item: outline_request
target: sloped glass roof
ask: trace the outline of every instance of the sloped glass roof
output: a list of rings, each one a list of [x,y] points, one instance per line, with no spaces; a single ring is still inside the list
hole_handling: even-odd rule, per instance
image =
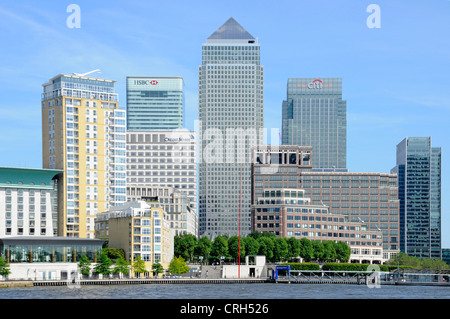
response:
[[[247,39],[251,40],[256,38],[251,35],[235,20],[231,17],[231,18],[227,20],[224,24],[211,35],[208,39]]]

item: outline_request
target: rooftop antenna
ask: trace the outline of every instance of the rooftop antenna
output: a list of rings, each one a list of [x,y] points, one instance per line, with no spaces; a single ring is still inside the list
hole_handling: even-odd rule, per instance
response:
[[[101,70],[100,69],[96,69],[94,70],[93,70],[83,74],[75,73],[73,73],[74,75],[79,76],[85,76],[92,73],[96,72],[101,73]]]

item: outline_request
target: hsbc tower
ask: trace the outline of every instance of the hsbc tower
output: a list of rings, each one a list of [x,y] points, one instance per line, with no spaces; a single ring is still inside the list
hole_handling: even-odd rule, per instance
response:
[[[313,150],[312,166],[314,170],[333,170],[346,171],[347,146],[346,148],[347,132],[346,109],[346,101],[342,99],[342,78],[289,78],[287,85],[287,97],[282,104],[282,144],[287,145],[311,146]]]
[[[133,131],[166,130],[170,130],[183,128],[184,107],[185,108],[183,87],[184,83],[182,77],[151,77],[129,76],[126,81],[127,101],[127,129]]]

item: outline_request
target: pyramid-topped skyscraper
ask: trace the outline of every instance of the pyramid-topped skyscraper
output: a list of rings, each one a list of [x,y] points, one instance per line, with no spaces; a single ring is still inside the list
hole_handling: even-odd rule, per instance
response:
[[[210,40],[255,40],[255,38],[242,27],[235,19],[231,17],[218,29],[207,39]]]
[[[264,78],[263,66],[260,65],[260,46],[257,40],[231,17],[218,29],[208,37],[202,47],[202,63],[199,67],[199,142],[200,159],[199,166],[199,235],[214,238],[218,235],[247,235],[251,230],[250,210],[251,198],[251,170],[250,151],[252,146],[261,145],[263,140],[262,130],[264,126],[263,122],[264,96],[263,90]]]

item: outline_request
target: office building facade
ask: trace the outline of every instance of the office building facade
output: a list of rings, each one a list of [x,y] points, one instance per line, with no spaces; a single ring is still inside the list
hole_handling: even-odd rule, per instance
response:
[[[25,236],[57,236],[57,231],[59,204],[59,195],[62,189],[61,183],[63,176],[63,170],[19,168],[0,167],[0,237]]]
[[[315,161],[313,151],[308,147],[282,145],[280,146],[261,146],[253,149],[252,181],[252,195],[253,201],[268,188],[284,188],[303,189],[306,197],[310,198],[313,205],[327,205],[331,214],[347,216],[349,222],[362,222],[367,225],[367,231],[381,231],[383,239],[383,260],[388,260],[395,254],[399,252],[399,203],[398,196],[397,175],[385,173],[325,172],[318,172],[313,170]],[[305,161],[298,160],[304,158],[308,159]]]
[[[288,188],[274,188],[270,189],[264,189],[260,195],[256,195],[252,210],[252,230],[254,231],[274,233],[276,237],[288,238],[293,237],[298,239],[305,238],[320,241],[343,241],[352,249],[349,262],[372,263],[381,264],[383,260],[382,237],[381,231],[367,230],[367,224],[360,222],[350,222],[348,216],[330,213],[328,207],[324,205],[312,205],[310,198],[305,197],[304,189]]]
[[[114,85],[115,81],[91,77],[74,73],[55,76],[43,85],[42,104],[42,116],[43,168],[64,170],[63,193],[59,200],[61,208],[57,235],[69,237],[94,238],[94,220],[97,213],[126,202],[126,112],[118,107],[118,95],[114,91]]]
[[[282,105],[282,144],[287,145],[312,146],[315,159],[314,169],[346,169],[346,160],[347,156],[346,137],[347,133],[346,128],[347,124],[346,117],[346,101],[342,99],[342,78],[289,78],[287,85],[287,96]]]
[[[441,258],[442,254],[441,239],[441,147],[432,147],[431,137],[407,137],[400,142],[397,146],[396,166],[392,170],[393,173],[398,174],[399,184],[400,216],[400,248],[402,252],[421,258]]]
[[[260,62],[260,43],[232,18],[230,18],[206,40],[202,47],[202,63],[199,67],[199,122],[198,127],[199,139],[199,235],[213,238],[220,234],[236,235],[249,233],[251,228],[250,211],[251,198],[250,171],[250,150],[252,146],[262,144],[263,136],[263,100],[264,70]]]
[[[165,188],[166,187],[179,191],[188,197],[192,209],[196,210],[197,206],[197,174],[196,157],[197,151],[196,132],[186,130],[159,131],[127,131],[127,183],[130,185],[142,185]]]
[[[174,232],[175,236],[183,234],[191,234],[198,237],[198,219],[196,210],[192,206],[191,202],[186,194],[172,188],[164,187],[135,184],[127,184],[127,195],[128,201],[137,200],[142,200],[152,207],[161,207],[167,215],[167,219],[171,228]]]
[[[183,122],[185,105],[184,90],[184,83],[182,77],[148,77],[128,76],[126,80],[127,102],[127,129],[135,131],[162,130],[170,130],[183,128]]]

